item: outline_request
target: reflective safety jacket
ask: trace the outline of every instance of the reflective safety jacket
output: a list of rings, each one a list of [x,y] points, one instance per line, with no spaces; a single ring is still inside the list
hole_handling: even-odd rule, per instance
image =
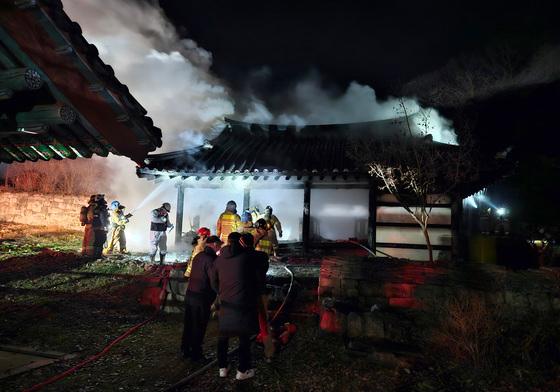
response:
[[[250,232],[253,236],[255,240],[255,250],[263,252],[270,256],[271,255],[273,254],[273,245],[272,241],[268,238],[268,233],[259,239],[258,233],[257,229],[252,229],[252,231]]]
[[[168,215],[162,208],[158,208],[151,211],[150,231],[155,231],[164,232],[168,229],[166,228],[173,227],[169,220]]]
[[[278,218],[274,215],[266,216],[265,214],[264,219],[266,220],[267,224],[268,234],[268,238],[272,243],[273,246],[276,247],[278,246],[278,241],[276,233],[277,230],[279,234],[282,234],[282,229],[281,224]]]
[[[111,226],[114,227],[120,226],[124,226],[129,222],[128,218],[125,217],[125,215],[121,209],[115,209],[117,210],[112,210],[110,213],[110,218]]]
[[[228,211],[224,211],[219,217],[216,225],[217,227],[216,232],[222,242],[227,242],[228,235],[232,232],[238,231],[242,227],[241,220],[240,216],[236,213]]]
[[[193,262],[195,257],[200,253],[205,250],[206,244],[205,246],[205,242],[206,241],[202,242],[199,240],[196,246],[194,247],[190,258],[189,258],[186,270],[184,274],[185,277],[190,277],[192,269]]]

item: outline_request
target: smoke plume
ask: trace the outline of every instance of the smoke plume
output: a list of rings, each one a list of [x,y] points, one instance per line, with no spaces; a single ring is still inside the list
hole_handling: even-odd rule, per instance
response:
[[[272,96],[260,97],[258,92],[253,91],[252,86],[247,87],[249,99],[244,102],[245,111],[239,115],[242,121],[269,124],[294,125],[300,127],[309,124],[337,124],[374,121],[392,119],[403,115],[399,98],[379,99],[372,87],[360,84],[354,81],[349,84],[345,91],[341,92],[323,85],[317,72],[311,72],[308,76],[296,83],[287,90],[278,92]],[[439,142],[456,144],[456,136],[450,121],[441,116],[435,109],[423,108],[415,99],[405,97],[404,102],[406,106],[408,115],[413,116],[421,111],[425,114],[429,112],[429,123],[425,132],[432,134],[433,140]],[[262,83],[269,75],[266,69],[256,72],[256,83]]]
[[[205,136],[200,132],[211,128],[216,120],[233,113],[234,108],[226,87],[208,71],[212,62],[212,54],[198,46],[193,40],[181,40],[174,27],[165,16],[160,8],[150,3],[128,0],[66,0],[64,4],[66,13],[80,25],[87,40],[97,46],[101,59],[114,68],[116,77],[128,87],[134,97],[145,107],[157,126],[163,130],[163,146],[158,152],[170,151],[202,144]],[[99,193],[106,193],[126,205],[128,211],[136,210],[127,230],[129,248],[135,251],[144,250],[148,247],[149,211],[165,202],[171,202],[174,216],[176,192],[172,182],[158,185],[135,176],[135,164],[125,157],[110,156],[108,160],[110,168],[108,178],[100,179]]]
[[[87,40],[97,46],[102,60],[114,68],[116,77],[127,86],[136,99],[145,107],[157,126],[163,130],[163,147],[159,152],[182,149],[201,144],[215,126],[216,121],[234,113],[234,105],[227,88],[209,72],[213,55],[190,40],[182,40],[158,6],[150,3],[128,0],[65,0],[65,10],[71,18],[79,23]],[[308,77],[294,84],[292,90],[269,94],[263,98],[254,93],[242,113],[236,116],[246,121],[302,125],[309,124],[342,123],[378,120],[397,117],[398,103],[396,99],[378,100],[372,88],[353,81],[343,93],[324,87],[317,74],[313,73]],[[133,211],[134,215],[127,229],[128,248],[133,251],[147,250],[148,245],[149,211],[165,202],[172,203],[172,217],[176,209],[175,182],[169,181],[159,184],[136,178],[134,163],[124,157],[110,156],[107,161],[110,167],[107,178],[100,179],[98,193],[105,193],[127,206],[127,211]],[[452,126],[436,112],[432,114],[434,140],[453,141]],[[414,100],[406,100],[411,114],[422,109]],[[204,199],[216,213],[223,208],[221,202],[211,203]],[[212,226],[208,221],[200,224]],[[186,201],[192,205],[198,201]],[[294,217],[294,229],[298,224]],[[297,238],[295,228],[293,236]],[[279,201],[275,205],[282,206]]]

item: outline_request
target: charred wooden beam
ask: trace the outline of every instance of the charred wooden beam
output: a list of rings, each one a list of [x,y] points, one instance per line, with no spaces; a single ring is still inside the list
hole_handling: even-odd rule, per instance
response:
[[[17,68],[0,71],[0,99],[8,99],[12,97],[15,91],[36,90],[42,87],[43,81],[36,70],[29,68]]]

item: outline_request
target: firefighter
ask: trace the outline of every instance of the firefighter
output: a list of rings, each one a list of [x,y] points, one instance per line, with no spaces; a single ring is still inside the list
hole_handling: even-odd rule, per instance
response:
[[[111,230],[107,247],[105,249],[105,254],[111,254],[117,243],[119,244],[119,250],[121,254],[127,254],[126,245],[125,228],[132,214],[124,214],[125,206],[118,201],[114,200],[111,204],[110,220],[111,226]]]
[[[273,245],[270,239],[269,231],[270,231],[267,223],[265,219],[261,218],[256,221],[254,225],[254,230],[253,232],[255,248],[257,250],[265,253],[269,256],[273,254]]]
[[[240,232],[245,233],[249,233],[253,234],[254,229],[252,216],[251,212],[247,209],[242,213],[241,218],[241,228]]]
[[[93,232],[92,222],[89,218],[90,215],[89,212],[95,202],[96,195],[91,195],[87,206],[82,206],[80,213],[80,221],[82,226],[84,226],[84,233],[82,245],[82,252],[81,252],[83,256],[92,256],[93,254],[94,230]]]
[[[218,217],[217,226],[217,230],[216,232],[222,242],[225,242],[231,232],[237,232],[241,227],[241,218],[237,213],[235,201],[231,200],[227,203],[225,211]]]
[[[170,203],[166,202],[159,208],[152,210],[151,214],[150,237],[150,249],[149,254],[151,262],[155,262],[155,256],[159,247],[160,259],[160,264],[164,263],[166,252],[167,254],[167,229],[173,230],[174,226],[169,219],[169,212],[171,211],[171,207]]]
[[[267,223],[268,227],[268,237],[272,244],[273,252],[272,252],[274,256],[277,256],[278,244],[278,239],[276,234],[276,230],[278,233],[278,237],[281,238],[283,234],[281,224],[279,220],[276,216],[272,214],[273,210],[271,206],[266,206],[265,211],[264,218]]]
[[[194,247],[191,255],[188,261],[188,264],[184,276],[186,277],[190,277],[192,267],[192,263],[197,254],[205,250],[206,244],[206,240],[211,234],[210,230],[206,227],[202,227],[197,230],[197,234],[194,238],[192,242],[193,247]]]
[[[222,243],[218,236],[209,236],[204,239],[205,246],[202,252],[199,252],[192,260],[192,266],[191,275],[187,289],[185,299],[184,328],[182,338],[181,348],[184,358],[190,357],[191,360],[198,361],[205,359],[202,351],[202,344],[206,330],[211,311],[211,306],[216,297],[216,293],[212,289],[210,283],[210,272],[213,266],[214,261],[217,257],[216,253],[221,247]]]
[[[107,238],[108,214],[106,201],[103,194],[97,194],[90,197],[86,211],[83,207],[80,215],[80,219],[85,227],[83,243],[82,244],[82,254],[96,258],[102,257],[103,245]]]

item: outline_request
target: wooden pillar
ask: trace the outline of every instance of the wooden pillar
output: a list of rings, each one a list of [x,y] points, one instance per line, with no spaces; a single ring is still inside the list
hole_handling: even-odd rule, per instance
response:
[[[306,181],[304,185],[304,202],[303,209],[302,232],[302,236],[304,252],[307,252],[309,247],[310,227],[310,203],[311,185],[309,181]]]
[[[462,224],[462,215],[463,211],[462,204],[462,200],[458,198],[452,202],[451,207],[451,223],[452,245],[452,249],[451,256],[453,261],[457,261],[463,259],[466,255],[466,248],[465,239],[463,235]]]
[[[372,251],[376,252],[376,213],[377,203],[376,196],[377,198],[376,186],[374,181],[370,181],[368,203],[368,209],[369,213],[368,220],[368,246]]]
[[[175,227],[175,244],[179,244],[181,240],[183,220],[184,206],[184,195],[185,189],[180,183],[177,188],[178,189],[177,198],[177,207]]]
[[[244,188],[243,207],[243,211],[244,211],[250,208],[250,188]]]

